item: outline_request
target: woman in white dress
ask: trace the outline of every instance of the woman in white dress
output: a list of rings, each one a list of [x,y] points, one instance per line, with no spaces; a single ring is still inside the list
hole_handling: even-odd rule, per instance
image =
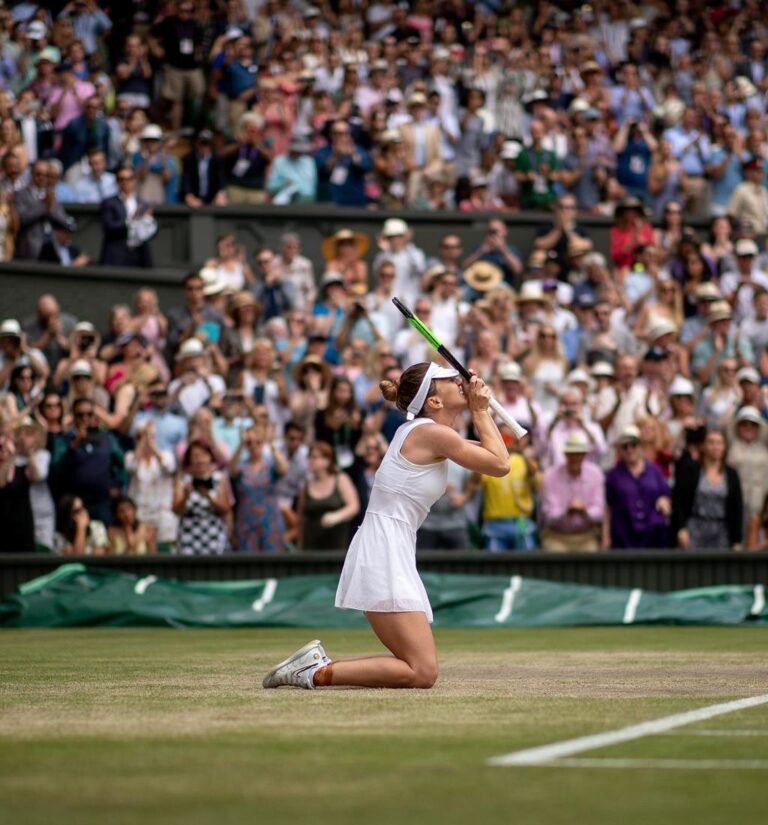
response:
[[[365,518],[348,551],[336,595],[336,607],[363,611],[377,636],[391,654],[331,662],[319,641],[312,641],[277,666],[264,678],[264,688],[288,685],[310,689],[318,686],[339,685],[399,688],[430,688],[438,675],[437,655],[431,629],[432,611],[415,563],[416,533],[432,506],[445,492],[449,459],[470,470],[501,478],[508,473],[508,450],[488,410],[490,391],[477,375],[465,384],[455,370],[421,362],[405,370],[398,383],[383,380],[380,385],[384,397],[406,413],[409,420],[398,429],[376,474]],[[451,427],[454,419],[469,407],[478,442],[465,440]]]

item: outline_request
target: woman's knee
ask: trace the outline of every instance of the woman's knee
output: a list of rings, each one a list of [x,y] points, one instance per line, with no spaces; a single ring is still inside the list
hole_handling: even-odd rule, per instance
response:
[[[431,689],[437,681],[439,673],[437,663],[426,663],[417,665],[412,668],[413,672],[411,687],[419,689]]]

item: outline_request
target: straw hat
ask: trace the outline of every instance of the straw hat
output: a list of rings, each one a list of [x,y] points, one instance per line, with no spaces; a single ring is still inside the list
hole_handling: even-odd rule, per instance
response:
[[[621,432],[617,440],[618,445],[624,444],[632,442],[639,442],[641,439],[641,434],[639,428],[634,425],[627,425]]]
[[[389,218],[384,222],[381,234],[386,238],[406,235],[408,232],[408,224],[403,220],[399,218]]]
[[[242,290],[233,295],[230,302],[230,311],[233,312],[248,307],[252,307],[260,309],[260,304],[249,290]]]
[[[542,287],[540,282],[536,281],[527,281],[522,284],[517,300],[518,304],[530,302],[549,303],[549,299]]]
[[[299,363],[294,366],[292,373],[294,381],[297,385],[300,385],[302,377],[307,368],[312,367],[320,370],[322,374],[322,382],[323,386],[328,386],[332,376],[331,370],[327,363],[315,354],[308,354]]]
[[[649,342],[654,342],[666,335],[671,334],[677,335],[679,331],[677,325],[665,318],[657,318],[650,328],[648,334],[648,338]]]
[[[564,454],[587,454],[589,451],[589,443],[586,435],[582,430],[577,430],[570,433],[567,437],[563,450]]]
[[[477,261],[464,271],[464,281],[472,288],[481,292],[486,292],[494,288],[499,285],[503,279],[503,271],[497,266],[487,261]]]
[[[710,311],[707,317],[707,321],[709,324],[724,320],[731,320],[732,316],[732,312],[730,304],[726,301],[718,301],[712,304]]]
[[[326,260],[332,260],[336,258],[337,252],[337,244],[346,241],[353,241],[356,245],[357,256],[363,256],[369,247],[369,239],[365,234],[352,231],[351,229],[345,228],[338,231],[333,235],[325,239],[322,244],[321,251]]]
[[[524,379],[521,367],[515,362],[508,362],[501,365],[498,370],[498,377],[500,381],[517,382],[523,382]]]

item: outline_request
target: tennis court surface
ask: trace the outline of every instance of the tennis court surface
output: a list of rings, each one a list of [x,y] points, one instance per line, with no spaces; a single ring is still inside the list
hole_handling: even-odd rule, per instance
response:
[[[538,825],[669,822],[718,823],[762,821],[768,767],[768,665],[765,628],[625,628],[442,630],[437,632],[442,672],[432,692],[347,689],[263,691],[260,679],[270,666],[316,634],[333,657],[377,652],[377,644],[368,631],[224,630],[185,631],[117,629],[4,631],[0,636],[3,658],[0,686],[0,821],[11,823],[237,823],[534,823]]]

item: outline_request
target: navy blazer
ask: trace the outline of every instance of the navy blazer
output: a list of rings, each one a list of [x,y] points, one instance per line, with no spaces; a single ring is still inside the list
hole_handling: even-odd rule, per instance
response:
[[[128,235],[127,214],[123,201],[117,195],[103,200],[101,207],[101,216],[103,232],[103,239],[100,262],[104,265],[152,268],[152,258],[151,251],[148,241],[133,249],[129,248],[127,242]]]

